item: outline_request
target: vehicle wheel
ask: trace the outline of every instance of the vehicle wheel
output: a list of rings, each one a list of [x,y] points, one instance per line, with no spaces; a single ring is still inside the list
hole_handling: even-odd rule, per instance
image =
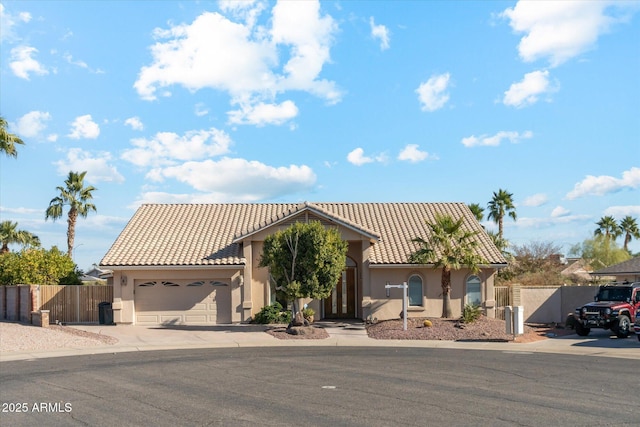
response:
[[[630,332],[630,318],[624,315],[620,315],[618,319],[618,323],[615,332],[618,338],[626,338],[629,336]]]
[[[636,334],[639,341],[640,341],[640,333],[638,334]]]
[[[580,336],[587,336],[590,332],[590,328],[583,326],[580,322],[576,322],[575,327],[576,333]]]

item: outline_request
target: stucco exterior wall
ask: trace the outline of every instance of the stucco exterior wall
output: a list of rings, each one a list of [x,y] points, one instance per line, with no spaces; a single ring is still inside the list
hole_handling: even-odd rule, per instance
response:
[[[421,277],[423,281],[423,306],[408,306],[408,317],[440,317],[442,313],[442,301],[441,270],[430,268],[413,268],[409,267],[395,268],[383,268],[373,267],[369,272],[371,279],[371,291],[369,297],[365,296],[363,303],[364,309],[364,319],[370,316],[379,320],[398,318],[402,310],[402,289],[396,288],[389,289],[389,297],[385,288],[386,283],[397,284],[407,282],[411,276],[415,274]],[[466,280],[472,273],[467,269],[452,271],[451,280],[451,290],[450,297],[453,318],[460,317],[465,304],[466,286]],[[493,269],[486,269],[477,274],[481,280],[482,301],[488,301],[493,308],[494,277]],[[495,316],[494,311],[490,310],[487,315],[491,317]]]

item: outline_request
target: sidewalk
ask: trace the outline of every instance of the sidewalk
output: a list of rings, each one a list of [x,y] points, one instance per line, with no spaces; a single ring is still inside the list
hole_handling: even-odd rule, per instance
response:
[[[331,338],[319,340],[308,339],[292,340],[280,340],[264,332],[268,327],[260,325],[188,326],[149,327],[122,325],[115,326],[101,325],[75,325],[71,327],[81,330],[114,337],[118,340],[117,344],[82,348],[68,348],[53,350],[8,352],[0,354],[0,362],[55,357],[138,351],[214,348],[285,346],[396,347],[409,348],[434,348],[468,350],[490,350],[525,354],[534,353],[552,353],[636,359],[640,360],[640,344],[634,334],[627,339],[611,339],[607,331],[595,331],[588,337],[571,336],[551,338],[529,343],[460,341],[376,340],[368,337],[362,323],[344,322],[317,322],[317,326],[324,327]]]

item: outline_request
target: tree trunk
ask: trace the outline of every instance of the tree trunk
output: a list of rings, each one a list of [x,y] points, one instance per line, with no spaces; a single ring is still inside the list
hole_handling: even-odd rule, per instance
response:
[[[69,212],[68,217],[67,243],[68,245],[68,256],[73,259],[73,251],[75,236],[75,226],[77,219],[78,213],[76,209],[72,207]]]
[[[441,281],[442,289],[443,301],[442,318],[452,318],[452,312],[450,300],[451,282],[451,272],[449,268],[443,267],[442,273],[442,277]]]

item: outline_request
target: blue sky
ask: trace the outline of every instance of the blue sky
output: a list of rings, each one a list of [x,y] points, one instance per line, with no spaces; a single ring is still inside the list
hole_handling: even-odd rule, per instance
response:
[[[87,171],[86,183],[97,187],[94,203],[99,211],[78,222],[74,260],[84,271],[99,261],[141,203],[288,202],[308,201],[347,202],[461,202],[487,205],[493,192],[503,188],[513,194],[519,220],[505,220],[505,236],[513,245],[540,241],[557,243],[565,250],[591,236],[601,216],[640,216],[640,1],[501,2],[371,1],[305,2],[113,1],[1,1],[0,114],[9,122],[10,130],[25,140],[17,159],[0,157],[0,216],[39,236],[44,246],[66,250],[66,219],[44,221],[44,211],[69,171]],[[640,251],[640,243],[634,240],[630,249]]]

